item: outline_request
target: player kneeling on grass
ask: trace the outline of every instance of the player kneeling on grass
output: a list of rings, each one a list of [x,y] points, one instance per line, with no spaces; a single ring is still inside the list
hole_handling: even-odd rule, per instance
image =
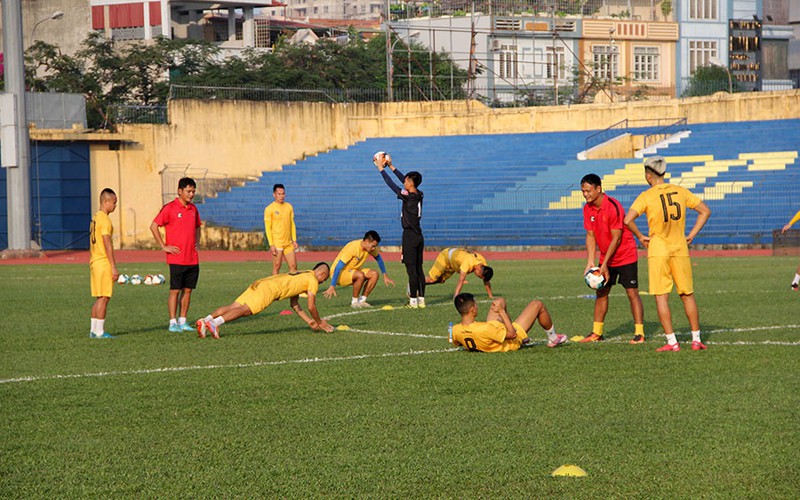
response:
[[[301,271],[275,275],[254,281],[233,303],[219,308],[204,318],[197,320],[196,324],[199,337],[204,339],[208,333],[214,338],[219,338],[219,327],[223,324],[244,317],[259,313],[275,301],[282,300],[289,298],[292,310],[314,330],[319,331],[331,332],[335,329],[321,318],[316,307],[315,300],[319,284],[325,281],[329,276],[330,270],[328,264],[320,261],[311,271]],[[299,303],[298,296],[305,292],[308,297],[308,309],[311,316],[305,313]]]
[[[456,346],[465,348],[471,351],[494,352],[503,352],[517,350],[530,342],[528,332],[537,320],[546,332],[548,341],[547,347],[556,347],[567,342],[567,336],[563,334],[557,334],[550,315],[544,304],[537,300],[531,301],[513,323],[507,311],[505,298],[495,298],[492,303],[485,322],[474,321],[478,314],[478,305],[471,293],[461,293],[454,298],[455,307],[462,317],[461,323],[453,325],[451,342]]]
[[[374,289],[378,280],[378,273],[371,269],[362,269],[369,254],[376,260],[383,275],[386,287],[396,283],[388,277],[383,259],[377,249],[378,244],[381,240],[379,234],[373,230],[365,232],[363,240],[354,240],[345,245],[338,255],[333,264],[333,271],[330,287],[322,294],[329,299],[336,295],[335,285],[347,286],[352,284],[353,288],[351,304],[352,308],[372,307],[367,301],[367,298]]]

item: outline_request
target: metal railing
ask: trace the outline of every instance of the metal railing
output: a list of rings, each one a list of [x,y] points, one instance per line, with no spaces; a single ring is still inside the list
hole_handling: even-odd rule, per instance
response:
[[[652,133],[646,134],[644,138],[644,148],[647,148],[677,133],[687,130],[687,118],[684,117]]]
[[[619,135],[619,130],[627,130],[629,119],[625,119],[587,137],[585,141],[585,149],[588,150],[595,146],[603,143],[618,135]]]
[[[688,95],[677,95],[678,89],[673,86],[654,86],[634,83],[616,84],[605,84],[598,87],[588,87],[561,83],[556,87],[544,85],[522,84],[515,85],[505,83],[492,87],[471,87],[466,84],[451,86],[411,85],[399,84],[393,87],[392,100],[398,102],[441,101],[474,99],[494,108],[564,105],[596,102],[602,97],[603,102],[621,102],[645,100],[661,100],[678,97],[688,97]],[[233,100],[291,102],[318,102],[339,103],[362,102],[389,102],[389,94],[387,88],[328,88],[288,89],[247,86],[228,87],[171,85],[169,99]],[[695,82],[692,87],[692,96],[711,95],[718,91],[727,90],[727,81],[723,89],[720,82]],[[124,116],[129,123],[156,123],[146,121],[148,107],[129,107]],[[787,84],[766,85],[763,90],[786,90]]]
[[[167,117],[167,105],[143,105],[117,104],[110,106],[108,110],[110,122],[120,124],[125,123],[140,124],[144,123],[155,124],[165,124],[168,122]]]

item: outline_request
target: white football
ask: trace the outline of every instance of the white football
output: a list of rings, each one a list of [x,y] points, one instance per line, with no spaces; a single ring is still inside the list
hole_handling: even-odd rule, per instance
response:
[[[374,163],[378,163],[380,158],[386,154],[384,151],[377,151],[373,156],[373,161]]]
[[[135,274],[130,277],[130,284],[135,285],[139,285],[141,284],[143,280],[141,276],[137,274]]]
[[[605,284],[605,278],[600,272],[600,267],[592,267],[586,272],[584,276],[584,280],[588,287],[595,290],[601,289]]]
[[[156,275],[158,279],[158,284],[162,284],[166,282],[165,277],[163,274],[160,274]]]
[[[144,284],[147,285],[151,285],[155,284],[154,281],[154,276],[148,274],[144,279]]]
[[[128,275],[124,274],[120,274],[117,281],[119,285],[120,284],[126,284],[128,283],[130,279]]]

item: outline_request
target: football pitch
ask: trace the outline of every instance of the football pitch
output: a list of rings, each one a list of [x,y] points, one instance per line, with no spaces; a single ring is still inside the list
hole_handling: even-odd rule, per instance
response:
[[[166,332],[166,286],[118,286],[110,303],[105,328],[118,339],[89,340],[90,295],[87,265],[0,265],[3,327],[0,331],[0,496],[7,498],[134,497],[259,497],[628,498],[799,498],[800,489],[800,295],[789,288],[797,257],[694,258],[695,283],[706,351],[692,352],[686,319],[677,294],[672,297],[673,320],[684,350],[677,353],[655,353],[664,341],[652,297],[644,295],[646,344],[628,345],[633,329],[628,302],[620,286],[612,291],[604,343],[544,347],[544,333],[537,324],[530,332],[539,345],[508,354],[484,354],[453,350],[447,341],[447,322],[459,320],[451,301],[456,279],[428,288],[426,310],[404,310],[406,274],[398,262],[386,264],[398,287],[378,286],[370,299],[373,310],[350,309],[350,289],[339,288],[334,300],[318,299],[320,312],[331,324],[351,327],[331,334],[313,333],[297,317],[279,314],[289,303],[274,304],[261,314],[221,326],[221,340]],[[591,330],[593,300],[582,280],[583,259],[492,261],[495,293],[507,298],[512,319],[533,298],[544,300],[560,333],[582,336]],[[192,321],[235,299],[253,279],[270,274],[268,262],[204,263],[189,315]],[[121,264],[120,273],[168,274],[166,264]],[[550,473],[562,464],[579,464],[589,476],[551,478]],[[482,284],[472,274],[465,289],[481,299],[481,320],[489,305]],[[646,262],[640,262],[640,278],[646,291]]]

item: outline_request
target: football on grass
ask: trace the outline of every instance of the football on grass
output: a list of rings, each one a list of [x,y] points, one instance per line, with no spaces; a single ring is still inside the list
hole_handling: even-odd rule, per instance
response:
[[[601,273],[599,267],[592,267],[586,272],[584,276],[584,280],[588,287],[592,289],[597,290],[601,288],[605,285],[605,278]]]

